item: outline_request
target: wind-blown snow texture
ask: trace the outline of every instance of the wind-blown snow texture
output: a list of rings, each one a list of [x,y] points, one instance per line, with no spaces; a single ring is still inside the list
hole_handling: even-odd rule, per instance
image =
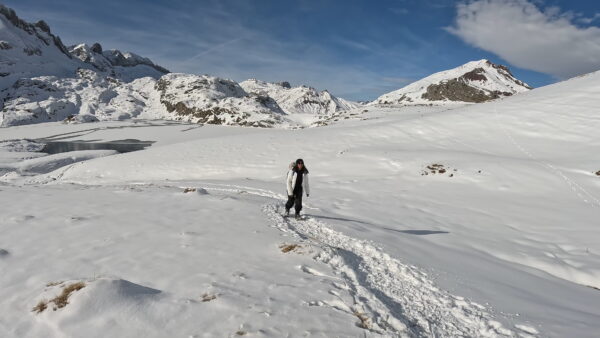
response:
[[[461,103],[475,103],[487,101],[528,91],[532,88],[521,81],[516,79],[505,66],[493,64],[487,60],[480,60],[471,62],[453,69],[436,73],[395,91],[382,95],[371,104],[398,105],[425,105],[432,104],[439,105]]]
[[[370,107],[361,120],[343,120],[325,127],[294,130],[228,127],[159,121],[124,121],[77,124],[49,123],[5,128],[0,136],[0,204],[11,206],[3,210],[0,247],[0,336],[235,336],[368,336],[595,337],[600,329],[600,230],[597,225],[600,209],[600,165],[594,156],[599,140],[600,73],[595,73],[493,102],[463,107]],[[145,150],[123,154],[102,153],[42,156],[35,139],[88,141],[126,138],[157,141]],[[313,189],[305,204],[306,221],[283,219],[281,210],[285,195],[284,176],[290,160],[302,156],[311,170]],[[86,285],[69,296],[66,306],[57,308],[55,297],[79,281]],[[67,158],[73,159],[52,172],[45,170]]]

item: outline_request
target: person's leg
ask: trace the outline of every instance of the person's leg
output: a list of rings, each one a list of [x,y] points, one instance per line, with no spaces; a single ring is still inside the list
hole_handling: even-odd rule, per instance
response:
[[[289,213],[289,211],[294,204],[294,199],[295,199],[293,195],[292,196],[288,196],[288,200],[285,205],[286,213]]]
[[[303,191],[301,190],[296,194],[295,195],[295,211],[296,215],[299,215],[302,208],[302,199]]]

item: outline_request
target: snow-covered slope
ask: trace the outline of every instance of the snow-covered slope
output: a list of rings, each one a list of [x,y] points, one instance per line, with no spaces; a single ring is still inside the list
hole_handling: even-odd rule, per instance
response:
[[[110,102],[109,107],[125,112],[134,101],[138,103],[133,111],[142,110],[140,117],[182,120],[196,123],[233,125],[263,127],[271,127],[285,122],[285,114],[270,97],[252,94],[247,94],[235,81],[204,75],[176,74],[166,74],[155,82],[148,78],[137,80],[120,89],[118,95]]]
[[[42,20],[34,24],[28,23],[19,18],[14,11],[0,4],[0,90],[10,87],[17,79],[28,78],[43,75],[72,76],[77,68],[83,65],[80,61],[73,58],[58,36],[52,34],[47,24]]]
[[[300,114],[323,115],[331,114],[336,112],[353,109],[359,106],[359,104],[335,97],[326,90],[318,91],[312,87],[302,86],[292,88],[288,82],[271,83],[254,79],[250,79],[240,83],[240,85],[246,92],[269,96],[273,98],[282,109],[288,114]]]
[[[514,77],[506,66],[494,64],[485,59],[478,61],[473,61],[453,69],[436,73],[395,91],[382,95],[370,104],[415,105],[432,104],[436,105],[454,103],[478,103],[529,91],[531,87]]]
[[[600,72],[496,101],[463,107],[370,107],[361,120],[345,120],[329,127],[288,130],[191,125],[161,121],[117,121],[86,125],[51,123],[5,128],[0,135],[0,205],[10,205],[3,210],[0,246],[0,336],[46,337],[61,336],[205,336],[450,337],[597,337],[600,327],[600,181],[597,154],[599,137]],[[64,140],[93,141],[132,138],[157,142],[141,151],[117,155],[99,152],[42,156],[34,139]],[[304,222],[281,217],[285,195],[284,178],[289,161],[302,156],[311,172],[311,196],[304,201]],[[201,77],[197,83],[174,73],[165,85],[164,95],[174,102],[185,99],[169,87],[202,87],[216,95],[241,95],[240,88]],[[69,295],[66,306],[59,296],[74,285],[83,286]],[[148,81],[140,92],[161,96]],[[68,165],[47,173],[61,163]]]

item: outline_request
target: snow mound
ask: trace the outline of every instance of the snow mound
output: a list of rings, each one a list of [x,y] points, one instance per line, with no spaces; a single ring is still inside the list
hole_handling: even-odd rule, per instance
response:
[[[31,314],[54,329],[57,336],[70,335],[81,330],[107,333],[113,331],[115,327],[128,327],[137,332],[141,330],[149,332],[160,328],[178,306],[171,302],[161,291],[122,279],[105,277],[91,280],[73,280],[56,283],[49,283],[43,292],[34,300]]]
[[[48,173],[65,166],[75,163],[101,157],[113,155],[117,153],[115,150],[87,150],[83,151],[77,151],[55,154],[31,159],[25,160],[17,164],[16,170],[20,175],[41,174]]]
[[[494,64],[484,59],[477,61],[473,61],[453,69],[436,73],[395,91],[382,95],[370,104],[389,104],[410,105],[462,103],[479,103],[528,91],[532,88],[525,83],[515,78],[506,66]]]

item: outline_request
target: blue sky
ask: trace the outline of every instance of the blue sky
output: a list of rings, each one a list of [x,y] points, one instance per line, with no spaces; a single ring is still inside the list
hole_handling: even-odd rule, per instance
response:
[[[307,84],[349,99],[360,100],[371,99],[435,72],[483,58],[509,65],[517,77],[536,87],[600,68],[600,1],[532,0],[487,0],[465,1],[438,0],[340,1],[316,0],[282,1],[227,1],[162,0],[158,1],[73,1],[11,0],[3,2],[28,21],[45,20],[66,44],[101,42],[104,48],[131,51],[149,58],[172,71],[220,76],[240,81],[251,78],[273,81],[289,81],[294,85]]]

